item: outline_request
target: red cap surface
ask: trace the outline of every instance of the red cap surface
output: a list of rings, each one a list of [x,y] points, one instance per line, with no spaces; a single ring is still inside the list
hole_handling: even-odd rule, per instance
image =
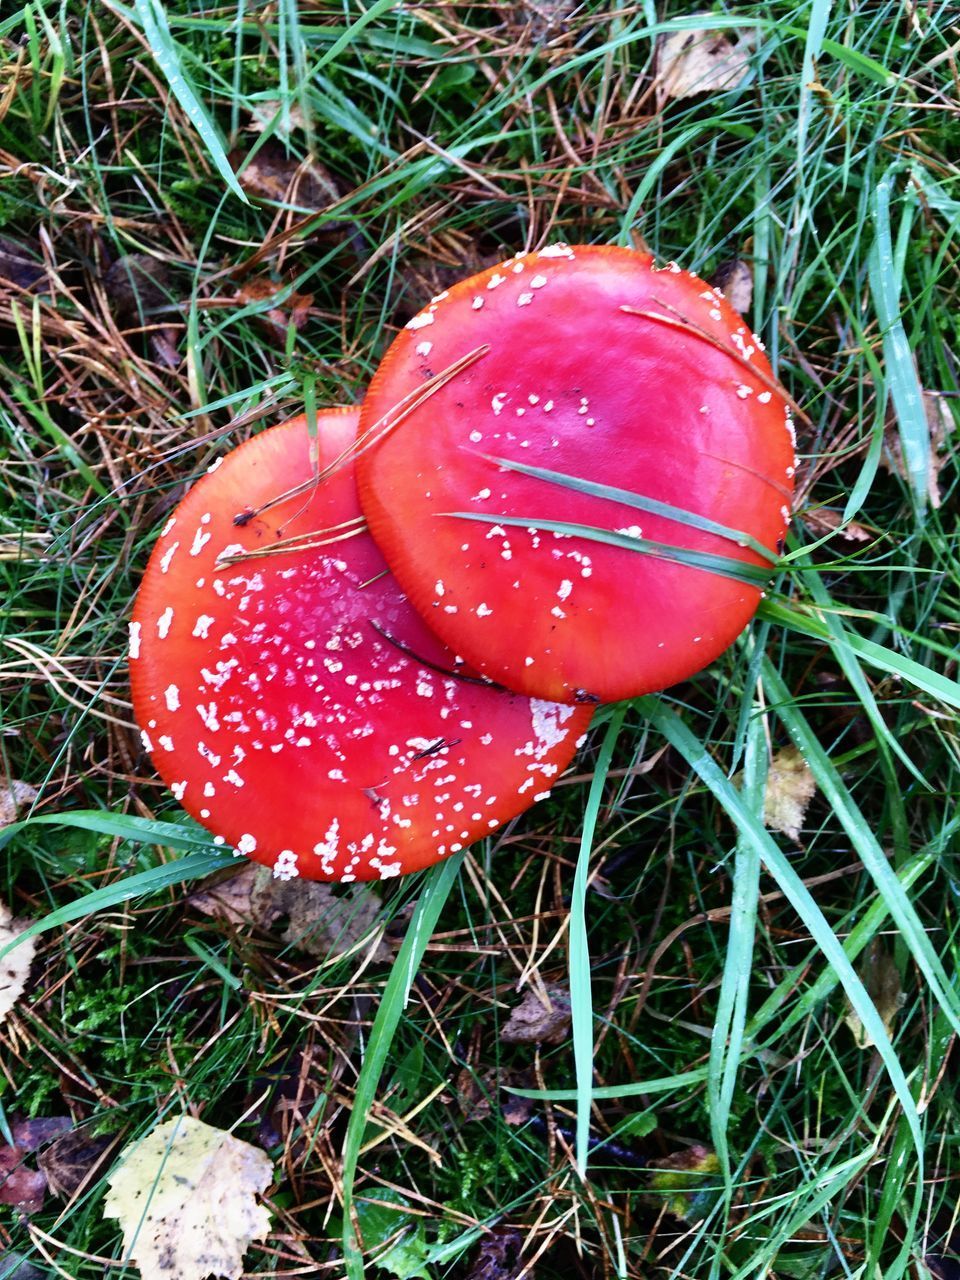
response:
[[[528,695],[561,700],[616,700],[668,686],[704,668],[735,639],[753,614],[789,518],[795,460],[788,406],[755,336],[719,293],[674,265],[658,270],[648,255],[613,247],[555,246],[502,263],[450,288],[410,322],[389,348],[364,401],[360,432],[373,442],[357,459],[359,495],[372,532],[408,597],[438,635],[487,676]],[[643,509],[506,469],[492,458],[542,469],[639,494]],[[617,545],[549,528],[548,521],[603,530]],[[443,383],[442,375],[460,362],[460,371]]]
[[[226,843],[268,866],[279,876],[348,881],[388,877],[424,867],[483,836],[539,799],[570,760],[589,720],[584,710],[516,696],[470,679],[462,661],[436,640],[409,606],[366,531],[337,542],[226,562],[294,536],[316,544],[334,525],[357,530],[359,513],[352,466],[342,466],[317,488],[269,507],[237,527],[233,517],[255,510],[313,476],[312,443],[323,469],[353,447],[358,410],[322,410],[313,442],[304,416],[264,432],[229,454],[191,489],[161,532],[137,596],[131,626],[131,682],[136,718],[158,771],[187,810]]]

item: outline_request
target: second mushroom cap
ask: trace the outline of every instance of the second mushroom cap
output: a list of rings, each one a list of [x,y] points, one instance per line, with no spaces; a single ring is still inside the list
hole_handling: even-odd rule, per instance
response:
[[[362,410],[361,431],[376,441],[357,459],[361,501],[375,538],[409,598],[436,634],[485,674],[529,696],[569,701],[618,699],[666,687],[702,669],[731,643],[753,615],[789,519],[795,460],[788,406],[755,336],[717,291],[674,266],[658,270],[648,255],[618,248],[556,246],[506,261],[454,286],[411,320],[392,345],[373,380]]]

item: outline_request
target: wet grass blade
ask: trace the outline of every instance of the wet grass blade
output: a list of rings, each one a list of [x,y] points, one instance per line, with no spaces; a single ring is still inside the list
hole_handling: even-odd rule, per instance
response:
[[[134,9],[157,65],[164,76],[171,91],[178,101],[201,139],[213,164],[230,191],[245,204],[249,202],[232,169],[217,127],[202,102],[184,66],[180,49],[169,28],[165,8],[158,0],[134,0]],[[118,11],[130,13],[124,6],[113,4]]]
[[[589,865],[600,807],[611,761],[626,713],[625,705],[614,712],[603,737],[587,800],[571,899],[569,931],[569,959],[572,1033],[576,1086],[576,1164],[581,1177],[586,1177],[593,1081],[593,1005],[589,948],[586,923],[586,898],[589,874]]]
[[[443,907],[455,882],[465,856],[462,852],[444,860],[426,874],[405,938],[398,952],[382,996],[363,1056],[344,1142],[341,1178],[342,1182],[344,1231],[343,1240],[345,1270],[348,1280],[362,1280],[365,1271],[353,1221],[354,1181],[371,1106],[420,962]]]
[[[489,516],[465,512],[444,512],[438,514],[454,518],[495,525],[538,529],[542,532],[553,532],[605,544],[671,561],[692,568],[726,577],[762,589],[769,583],[772,571],[731,558],[676,546],[596,527],[566,522],[530,517]]]
[[[774,565],[779,561],[777,556],[747,532],[731,528],[692,511],[627,490],[587,480],[583,478],[490,455],[480,454],[484,459],[502,468],[540,479],[562,488],[600,498],[669,519],[749,548]]]

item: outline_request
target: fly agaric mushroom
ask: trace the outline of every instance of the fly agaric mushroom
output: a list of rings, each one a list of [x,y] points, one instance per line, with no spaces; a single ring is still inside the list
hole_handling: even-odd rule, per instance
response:
[[[674,264],[658,270],[649,255],[614,247],[558,245],[499,264],[455,285],[412,319],[392,344],[373,379],[362,409],[360,435],[372,441],[356,463],[361,504],[373,534],[403,589],[434,631],[476,668],[519,693],[559,700],[614,700],[664,688],[699,671],[731,644],[753,615],[788,522],[796,455],[788,405],[756,338],[718,292]],[[598,493],[598,485],[631,494]]]
[[[477,678],[429,632],[398,589],[360,517],[352,465],[342,465],[307,493],[272,501],[348,455],[354,444],[358,411],[322,410],[314,439],[303,416],[264,432],[229,454],[190,490],[160,534],[138,594],[130,627],[131,682],[135,712],[157,770],[186,809],[224,842],[274,869],[275,876],[348,881],[388,877],[424,867],[488,833],[541,797],[571,758],[589,719],[582,709],[511,695]]]

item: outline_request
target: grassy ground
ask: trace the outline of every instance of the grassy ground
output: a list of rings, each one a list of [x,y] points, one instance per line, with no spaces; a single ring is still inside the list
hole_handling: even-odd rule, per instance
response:
[[[955,420],[960,143],[956,11],[936,3],[748,5],[714,15],[756,45],[740,87],[673,101],[653,79],[656,33],[683,25],[682,5],[458,4],[189,3],[84,5],[33,0],[0,25],[0,656],[0,771],[37,789],[32,816],[4,845],[0,895],[19,916],[46,921],[27,992],[0,1029],[0,1147],[14,1118],[68,1115],[85,1142],[87,1181],[26,1219],[0,1206],[0,1256],[47,1275],[96,1276],[122,1249],[91,1154],[185,1110],[265,1147],[277,1162],[273,1235],[246,1256],[253,1273],[358,1275],[361,1266],[438,1277],[565,1276],[797,1277],[956,1274],[957,1103],[955,1093],[958,742],[955,644],[960,618]],[[797,517],[782,571],[748,637],[702,676],[660,697],[600,711],[589,749],[547,802],[455,864],[348,903],[369,924],[350,955],[324,942],[313,956],[270,929],[208,917],[187,894],[222,860],[154,779],[131,724],[124,656],[128,605],[163,515],[214,457],[303,404],[357,400],[393,330],[443,284],[497,255],[559,239],[642,245],[707,276],[737,258],[753,273],[752,321],[803,414]],[[772,759],[793,742],[818,784],[796,839],[763,827],[764,780]],[[504,1024],[525,993],[569,988],[574,1020],[547,1044],[511,1043]],[[358,1209],[365,1259],[341,1246],[345,1199]],[[411,963],[389,966],[376,942],[405,935]]]

